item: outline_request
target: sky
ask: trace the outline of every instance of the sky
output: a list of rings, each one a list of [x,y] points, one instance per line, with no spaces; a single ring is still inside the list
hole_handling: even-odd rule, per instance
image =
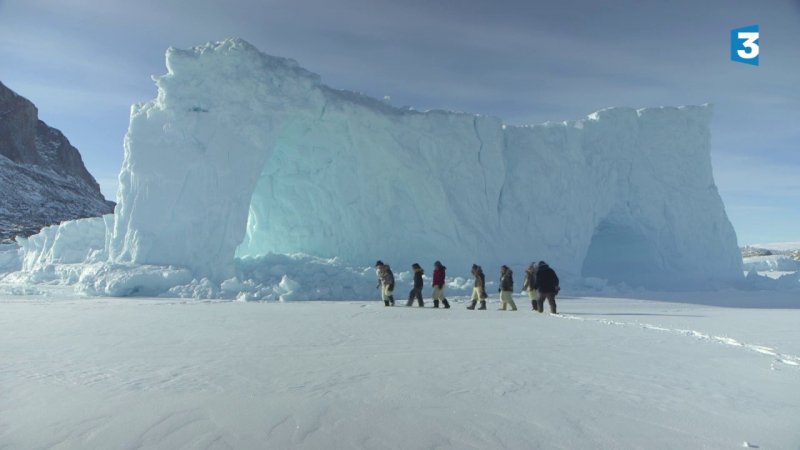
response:
[[[494,115],[513,125],[577,119],[607,106],[639,107],[713,103],[712,146],[715,179],[741,245],[766,242],[800,241],[800,0],[768,1],[737,0],[679,1],[633,0],[603,2],[578,0],[529,1],[381,0],[137,0],[0,0],[0,81],[36,104],[42,120],[64,132],[78,150],[106,196],[114,200],[131,105],[153,99],[157,91],[150,77],[165,73],[164,52],[169,47],[185,48],[229,37],[243,37],[267,54],[293,58],[334,88],[354,90],[419,110],[444,109]],[[759,67],[730,61],[730,29],[756,24],[761,27]]]

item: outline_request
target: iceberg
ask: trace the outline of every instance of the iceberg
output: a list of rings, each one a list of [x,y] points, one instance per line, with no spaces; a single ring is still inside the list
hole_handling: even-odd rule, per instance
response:
[[[661,289],[706,288],[742,280],[743,272],[736,236],[714,182],[710,156],[711,105],[636,109],[611,107],[579,120],[512,127],[496,117],[438,110],[423,112],[397,107],[358,93],[331,88],[291,59],[265,55],[242,39],[229,39],[185,50],[170,48],[166,54],[167,74],[153,78],[159,90],[156,99],[132,107],[113,223],[106,219],[105,248],[100,252],[113,267],[162,266],[186,268],[195,278],[221,283],[237,276],[237,260],[300,253],[365,267],[382,258],[398,267],[441,260],[453,270],[463,265],[465,275],[473,262],[490,269],[504,264],[521,268],[533,261],[546,260],[562,274]],[[288,278],[286,292],[298,293]],[[81,254],[71,244],[70,255]],[[26,255],[26,265],[37,257]]]

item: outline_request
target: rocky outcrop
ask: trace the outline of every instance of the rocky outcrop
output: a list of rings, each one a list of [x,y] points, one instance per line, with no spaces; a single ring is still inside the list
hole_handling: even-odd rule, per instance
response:
[[[84,166],[80,153],[59,130],[50,127],[38,118],[38,111],[34,104],[0,83],[0,242],[12,240],[17,235],[27,236],[37,232],[43,227],[74,219],[97,216],[113,212],[114,203],[105,200],[95,179]]]

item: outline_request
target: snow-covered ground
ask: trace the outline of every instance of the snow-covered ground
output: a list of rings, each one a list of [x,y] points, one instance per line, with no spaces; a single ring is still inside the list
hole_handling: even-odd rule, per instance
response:
[[[377,302],[218,302],[172,299],[77,298],[68,287],[61,296],[51,288],[49,296],[0,296],[0,448],[405,448],[561,448],[572,449],[779,448],[800,448],[800,309],[729,308],[647,300],[603,298],[559,298],[560,316],[533,313],[526,299],[518,298],[519,312],[498,312],[494,300],[487,311],[467,311],[459,300],[451,310],[385,308]],[[792,305],[791,292],[737,294],[742,304]],[[708,299],[673,293],[671,300],[716,304],[727,294],[718,292]]]

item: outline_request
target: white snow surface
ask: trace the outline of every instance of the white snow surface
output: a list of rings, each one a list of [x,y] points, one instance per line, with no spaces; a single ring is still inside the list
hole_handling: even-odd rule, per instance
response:
[[[508,126],[495,117],[440,111],[419,112],[395,107],[357,93],[332,89],[292,60],[266,55],[238,38],[184,50],[169,48],[166,56],[167,74],[156,78],[158,98],[132,108],[109,251],[110,262],[185,267],[198,279],[206,278],[217,284],[236,275],[235,255],[244,258],[279,253],[301,253],[342,260],[353,266],[366,266],[381,257],[401,267],[438,259],[453,266],[516,264],[521,266],[544,258],[562,273],[653,287],[685,287],[741,280],[742,268],[734,231],[728,220],[712,176],[709,150],[711,106],[666,107],[645,109],[613,108],[599,111],[582,120],[522,127]]]
[[[157,299],[74,298],[51,286],[39,296],[0,295],[0,448],[146,448],[157,449],[208,448],[369,448],[444,449],[561,448],[624,449],[727,448],[798,448],[800,444],[800,337],[798,309],[737,309],[639,300],[559,297],[560,316],[527,311],[525,298],[517,298],[520,312],[499,312],[493,298],[488,311],[467,311],[458,299],[452,309],[384,308],[379,302],[218,302]],[[749,302],[770,301],[774,295],[753,294]],[[691,296],[693,303],[709,300]]]

